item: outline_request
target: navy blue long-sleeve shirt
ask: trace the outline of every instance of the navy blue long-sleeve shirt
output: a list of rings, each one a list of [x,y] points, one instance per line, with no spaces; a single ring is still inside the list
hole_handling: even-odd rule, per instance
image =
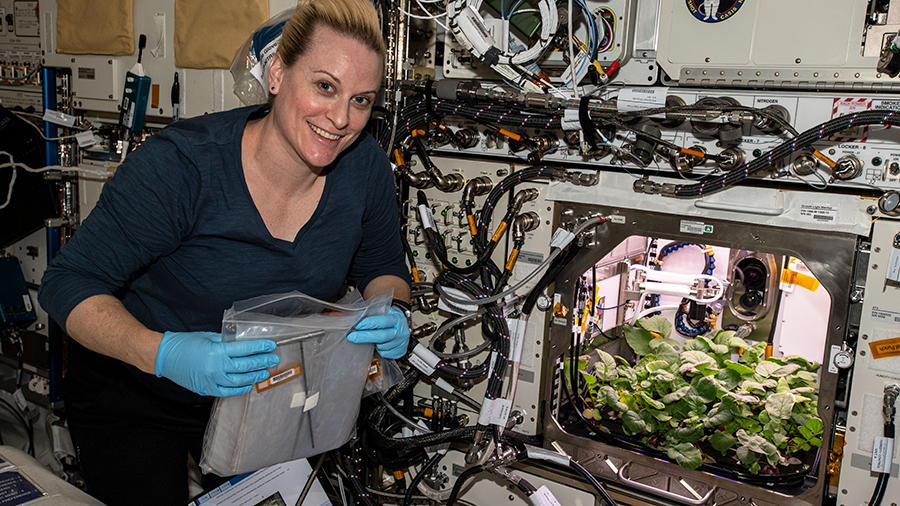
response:
[[[316,210],[291,243],[271,236],[253,202],[244,178],[241,160],[241,140],[247,120],[263,112],[259,107],[248,107],[177,122],[153,136],[131,154],[105,186],[95,208],[49,266],[41,282],[38,301],[54,320],[64,325],[73,308],[92,295],[115,295],[138,321],[153,331],[220,331],[223,312],[236,301],[258,296],[296,290],[321,299],[332,299],[348,275],[356,280],[360,291],[375,277],[389,274],[409,281],[400,238],[394,184],[388,160],[375,141],[365,133],[328,168],[324,189]],[[166,380],[153,377],[128,366],[143,382],[172,399],[194,402],[199,397]]]

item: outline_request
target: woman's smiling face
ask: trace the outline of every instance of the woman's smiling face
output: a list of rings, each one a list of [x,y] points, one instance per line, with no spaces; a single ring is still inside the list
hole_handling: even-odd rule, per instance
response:
[[[279,54],[274,58],[269,71],[269,82],[276,97],[270,111],[280,137],[272,140],[284,143],[290,155],[303,165],[312,169],[324,168],[333,162],[337,156],[357,139],[368,121],[372,106],[383,79],[383,63],[378,54],[357,40],[321,25],[311,37],[312,43],[307,52],[299,57],[289,68],[285,66]]]

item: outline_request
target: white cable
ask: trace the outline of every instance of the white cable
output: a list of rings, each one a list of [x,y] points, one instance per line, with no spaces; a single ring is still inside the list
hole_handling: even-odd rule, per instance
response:
[[[574,0],[568,0],[568,42],[570,65],[570,70],[572,78],[572,92],[576,101],[579,97],[577,86],[577,70],[575,67],[574,36],[573,17]]]
[[[658,306],[646,309],[636,315],[638,316],[632,320],[636,321],[648,315],[656,312],[669,311],[673,311],[678,309],[680,305],[666,305],[664,306]]]
[[[42,139],[46,141],[56,141],[74,138],[79,134],[68,135],[50,138],[46,137],[41,129],[36,125],[30,121],[26,119],[24,114],[16,112],[12,114],[14,114],[20,117],[26,123],[37,131]]]

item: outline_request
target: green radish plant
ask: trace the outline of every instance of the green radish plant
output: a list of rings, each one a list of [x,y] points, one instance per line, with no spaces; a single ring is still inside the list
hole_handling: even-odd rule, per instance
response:
[[[696,469],[711,458],[702,448],[734,459],[753,474],[779,474],[777,466],[801,464],[793,454],[822,446],[823,421],[817,416],[817,371],[820,365],[798,356],[765,358],[766,342],[751,345],[731,332],[721,330],[680,343],[667,337],[671,331],[671,322],[658,315],[624,327],[625,340],[638,357],[636,364],[597,348],[577,361],[577,373],[584,383],[581,393],[587,393],[583,415],[600,430],[607,430],[603,425],[604,419],[618,419],[625,432],[640,438],[644,444],[666,450],[670,458],[686,469]],[[572,361],[567,360],[565,371],[571,373]]]

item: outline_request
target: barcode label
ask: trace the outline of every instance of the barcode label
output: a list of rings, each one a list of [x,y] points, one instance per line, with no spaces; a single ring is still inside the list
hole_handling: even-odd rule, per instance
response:
[[[701,235],[714,232],[714,226],[701,222],[682,220],[680,223],[680,231],[684,233],[694,234]]]
[[[800,204],[799,220],[814,223],[832,223],[836,221],[838,209],[835,205],[827,204]]]

